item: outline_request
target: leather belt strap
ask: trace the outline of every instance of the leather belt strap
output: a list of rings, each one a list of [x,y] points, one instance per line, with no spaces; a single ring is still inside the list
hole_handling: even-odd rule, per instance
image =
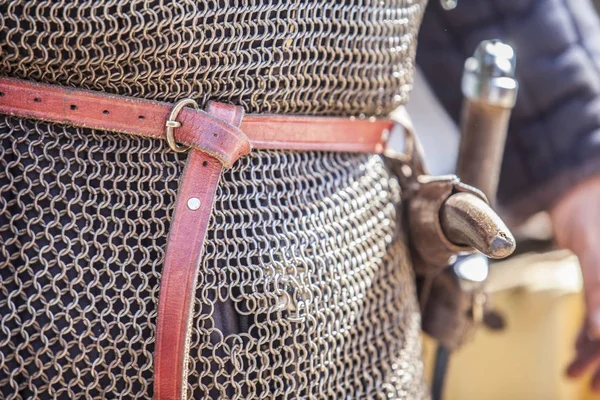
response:
[[[175,139],[180,143],[191,146],[214,156],[228,169],[239,157],[248,153],[252,148],[269,149],[339,151],[382,153],[388,140],[385,132],[390,130],[394,124],[392,120],[301,116],[292,116],[253,114],[246,115],[238,128],[206,112],[187,107],[182,109],[177,119],[182,125],[175,129]],[[167,103],[76,89],[54,85],[46,85],[23,80],[0,77],[0,113],[27,118],[31,118],[112,132],[116,132],[155,138],[166,138],[165,124],[174,105]],[[251,144],[240,140],[245,135]]]
[[[154,399],[179,399],[185,397],[185,386],[187,382],[187,361],[188,347],[195,291],[203,249],[204,240],[212,210],[216,191],[223,166],[217,159],[197,149],[191,149],[182,177],[170,230],[161,281],[154,363]],[[235,126],[239,125],[244,112],[241,108],[220,103],[210,103],[207,111],[212,115],[217,115],[225,121]]]
[[[388,134],[395,122],[389,120],[370,120],[343,118],[267,115],[245,115],[240,107],[211,102],[205,112],[191,108],[180,108],[176,121],[168,118],[174,108],[172,104],[36,83],[15,79],[0,77],[0,113],[101,130],[155,138],[167,138],[166,126],[171,126],[176,141],[191,148],[181,180],[169,234],[161,281],[154,363],[154,398],[160,400],[185,398],[187,381],[187,356],[193,304],[206,233],[222,169],[231,167],[238,158],[249,153],[252,148],[272,149],[338,151],[382,153],[386,147]]]

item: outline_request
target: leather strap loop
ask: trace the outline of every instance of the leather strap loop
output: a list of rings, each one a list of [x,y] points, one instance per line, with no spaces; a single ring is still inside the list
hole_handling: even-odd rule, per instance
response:
[[[203,111],[199,111],[189,108],[184,108],[179,115],[179,120],[183,126],[175,129],[175,136],[179,142],[188,145],[204,152],[214,157],[226,168],[231,168],[235,162],[241,157],[250,153],[252,149],[248,137],[236,126],[234,126],[219,118],[211,115]],[[243,108],[237,107],[240,113],[243,117]],[[223,103],[212,103],[224,105]],[[198,143],[203,143],[199,147]]]

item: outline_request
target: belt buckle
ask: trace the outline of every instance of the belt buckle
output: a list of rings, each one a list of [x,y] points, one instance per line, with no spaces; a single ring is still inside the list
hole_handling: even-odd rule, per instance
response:
[[[176,141],[174,135],[174,129],[182,126],[181,122],[177,121],[176,119],[179,113],[184,107],[188,106],[192,106],[194,109],[199,110],[199,107],[196,101],[188,98],[189,99],[184,99],[176,103],[169,115],[168,119],[165,124],[166,130],[166,139],[169,146],[172,150],[178,153],[182,153],[188,151],[192,146],[187,146],[179,145]]]

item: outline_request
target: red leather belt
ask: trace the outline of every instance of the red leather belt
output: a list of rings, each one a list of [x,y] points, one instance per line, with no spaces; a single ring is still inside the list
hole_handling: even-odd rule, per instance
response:
[[[228,168],[240,157],[248,153],[252,148],[261,149],[311,150],[381,153],[386,144],[386,136],[384,132],[392,127],[393,120],[299,116],[265,115],[250,114],[244,117],[239,128],[208,112],[187,107],[181,109],[177,116],[181,126],[173,130],[177,142],[194,147],[214,156]],[[173,104],[75,89],[53,85],[47,85],[9,78],[0,78],[0,113],[102,130],[156,138],[166,138],[165,124],[173,108]]]
[[[204,239],[222,169],[231,167],[237,159],[247,154],[253,149],[315,150],[381,153],[385,149],[389,132],[394,124],[392,120],[270,115],[245,115],[241,107],[212,102],[205,111],[199,110],[192,99],[173,104],[119,96],[7,78],[0,78],[0,113],[111,132],[166,139],[174,151],[190,151],[181,180],[168,240],[161,282],[154,363],[154,396],[156,400],[179,399],[185,396],[187,340],[189,335],[195,287],[202,257]]]

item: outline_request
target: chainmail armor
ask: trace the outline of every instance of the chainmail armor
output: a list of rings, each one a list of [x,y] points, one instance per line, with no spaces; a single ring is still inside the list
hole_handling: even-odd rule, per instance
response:
[[[143,98],[175,102],[183,98],[195,98],[202,104],[211,99],[243,106],[249,112],[344,115],[384,115],[405,102],[411,88],[415,53],[415,37],[421,18],[424,0],[418,0],[285,2],[274,0],[206,1],[190,0],[165,1],[131,0],[85,1],[0,0],[0,23],[1,43],[0,70],[4,74],[50,83],[57,83]]]
[[[198,284],[188,363],[188,398],[426,398],[422,375],[420,321],[412,273],[398,216],[401,190],[378,156],[321,152],[255,151],[222,175],[207,236]],[[0,115],[0,397],[8,399],[35,398],[152,398],[154,341],[160,279],[170,221],[185,157],[171,152],[164,142]],[[422,0],[318,2],[220,1],[96,1],[0,0],[0,71],[1,75],[173,102],[190,96],[204,103],[210,99],[243,105],[247,112],[381,116],[405,101],[411,85],[415,37],[424,4]]]

